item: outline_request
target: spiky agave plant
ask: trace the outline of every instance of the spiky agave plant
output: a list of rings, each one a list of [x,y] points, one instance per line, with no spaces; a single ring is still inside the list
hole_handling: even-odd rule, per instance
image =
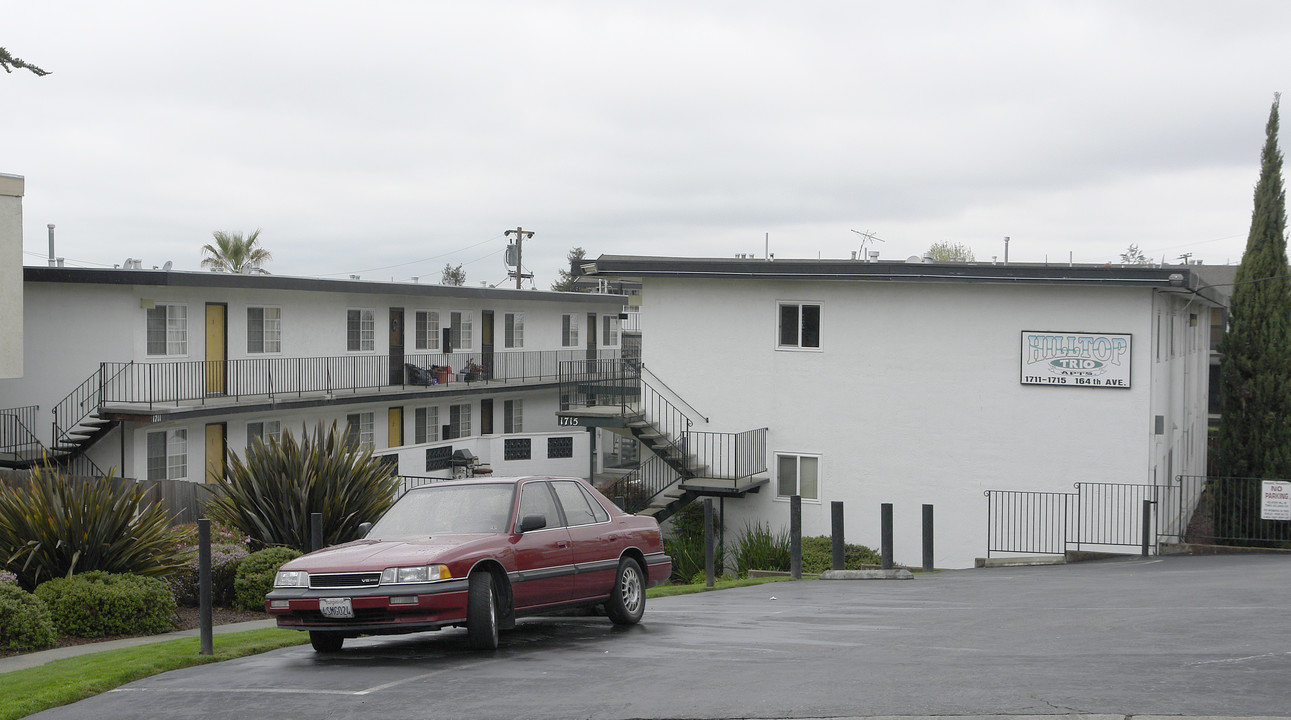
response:
[[[392,469],[373,456],[371,448],[359,448],[339,433],[335,422],[326,432],[320,422],[311,433],[303,432],[299,441],[286,429],[280,439],[259,440],[248,448],[245,459],[231,455],[226,476],[216,481],[222,492],[206,506],[209,516],[247,534],[254,548],[281,545],[307,552],[311,543],[310,515],[315,512],[322,513],[324,543],[330,545],[357,539],[359,524],[379,518],[393,503],[399,482]]]
[[[110,474],[107,478],[70,478],[48,463],[33,467],[30,480],[25,486],[9,487],[0,484],[0,566],[17,575],[19,583],[29,591],[45,580],[95,570],[153,576],[169,574],[183,563],[183,557],[176,544],[181,533],[171,526],[162,504],[148,501],[143,486],[117,487]]]

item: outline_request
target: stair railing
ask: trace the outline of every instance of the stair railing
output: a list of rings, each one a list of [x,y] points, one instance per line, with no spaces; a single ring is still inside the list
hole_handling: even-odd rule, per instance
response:
[[[115,381],[117,377],[135,363],[132,361],[128,363],[111,363],[120,366],[110,377],[106,376],[109,363],[100,363],[100,368],[53,407],[53,446],[57,447],[69,439],[70,432],[84,420],[100,408],[103,402],[103,391],[108,382]]]
[[[38,405],[27,406],[0,410],[0,453],[13,454],[17,456],[44,448],[39,439],[31,428],[35,426],[37,417]]]
[[[643,462],[635,469],[612,484],[605,493],[612,499],[622,498],[623,504],[622,509],[626,512],[635,514],[649,507],[655,497],[677,483],[681,476],[658,456],[654,456]]]

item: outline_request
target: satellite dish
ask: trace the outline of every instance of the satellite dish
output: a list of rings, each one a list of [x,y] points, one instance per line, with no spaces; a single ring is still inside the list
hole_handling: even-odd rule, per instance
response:
[[[907,263],[921,263],[924,261],[920,256],[916,255],[914,256],[909,256],[906,260]]]
[[[133,265],[134,259],[128,256],[124,261],[122,267],[124,269],[131,269]]]
[[[173,266],[173,261],[166,261],[162,267],[162,271],[167,271],[167,272],[171,270]]]

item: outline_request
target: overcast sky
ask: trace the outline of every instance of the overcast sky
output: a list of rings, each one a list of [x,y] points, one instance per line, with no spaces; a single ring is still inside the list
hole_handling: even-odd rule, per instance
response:
[[[1237,263],[1245,243],[1265,124],[1274,92],[1291,87],[1291,2],[1070,2],[479,2],[229,2],[41,2],[5,3],[0,46],[53,74],[0,73],[3,133],[0,172],[26,176],[24,261],[40,265],[47,253],[47,223],[56,223],[57,253],[74,266],[111,266],[131,257],[196,270],[213,230],[261,231],[276,274],[438,281],[444,263],[464,264],[469,284],[503,281],[504,230],[521,226],[536,233],[524,246],[525,266],[546,290],[569,252],[717,257],[769,251],[780,258],[848,258],[869,231],[884,259],[905,259],[940,241],[963,242],[983,262],[1004,254],[1005,235],[1013,262],[1115,262],[1131,242],[1157,261],[1188,253],[1209,263]]]

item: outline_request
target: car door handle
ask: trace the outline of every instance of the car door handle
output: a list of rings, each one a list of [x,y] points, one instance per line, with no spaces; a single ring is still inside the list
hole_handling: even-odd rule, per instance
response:
[[[619,539],[619,535],[616,533],[612,533],[607,536],[607,540],[614,541],[618,539]]]
[[[556,548],[568,548],[570,544],[568,541],[556,541]]]

